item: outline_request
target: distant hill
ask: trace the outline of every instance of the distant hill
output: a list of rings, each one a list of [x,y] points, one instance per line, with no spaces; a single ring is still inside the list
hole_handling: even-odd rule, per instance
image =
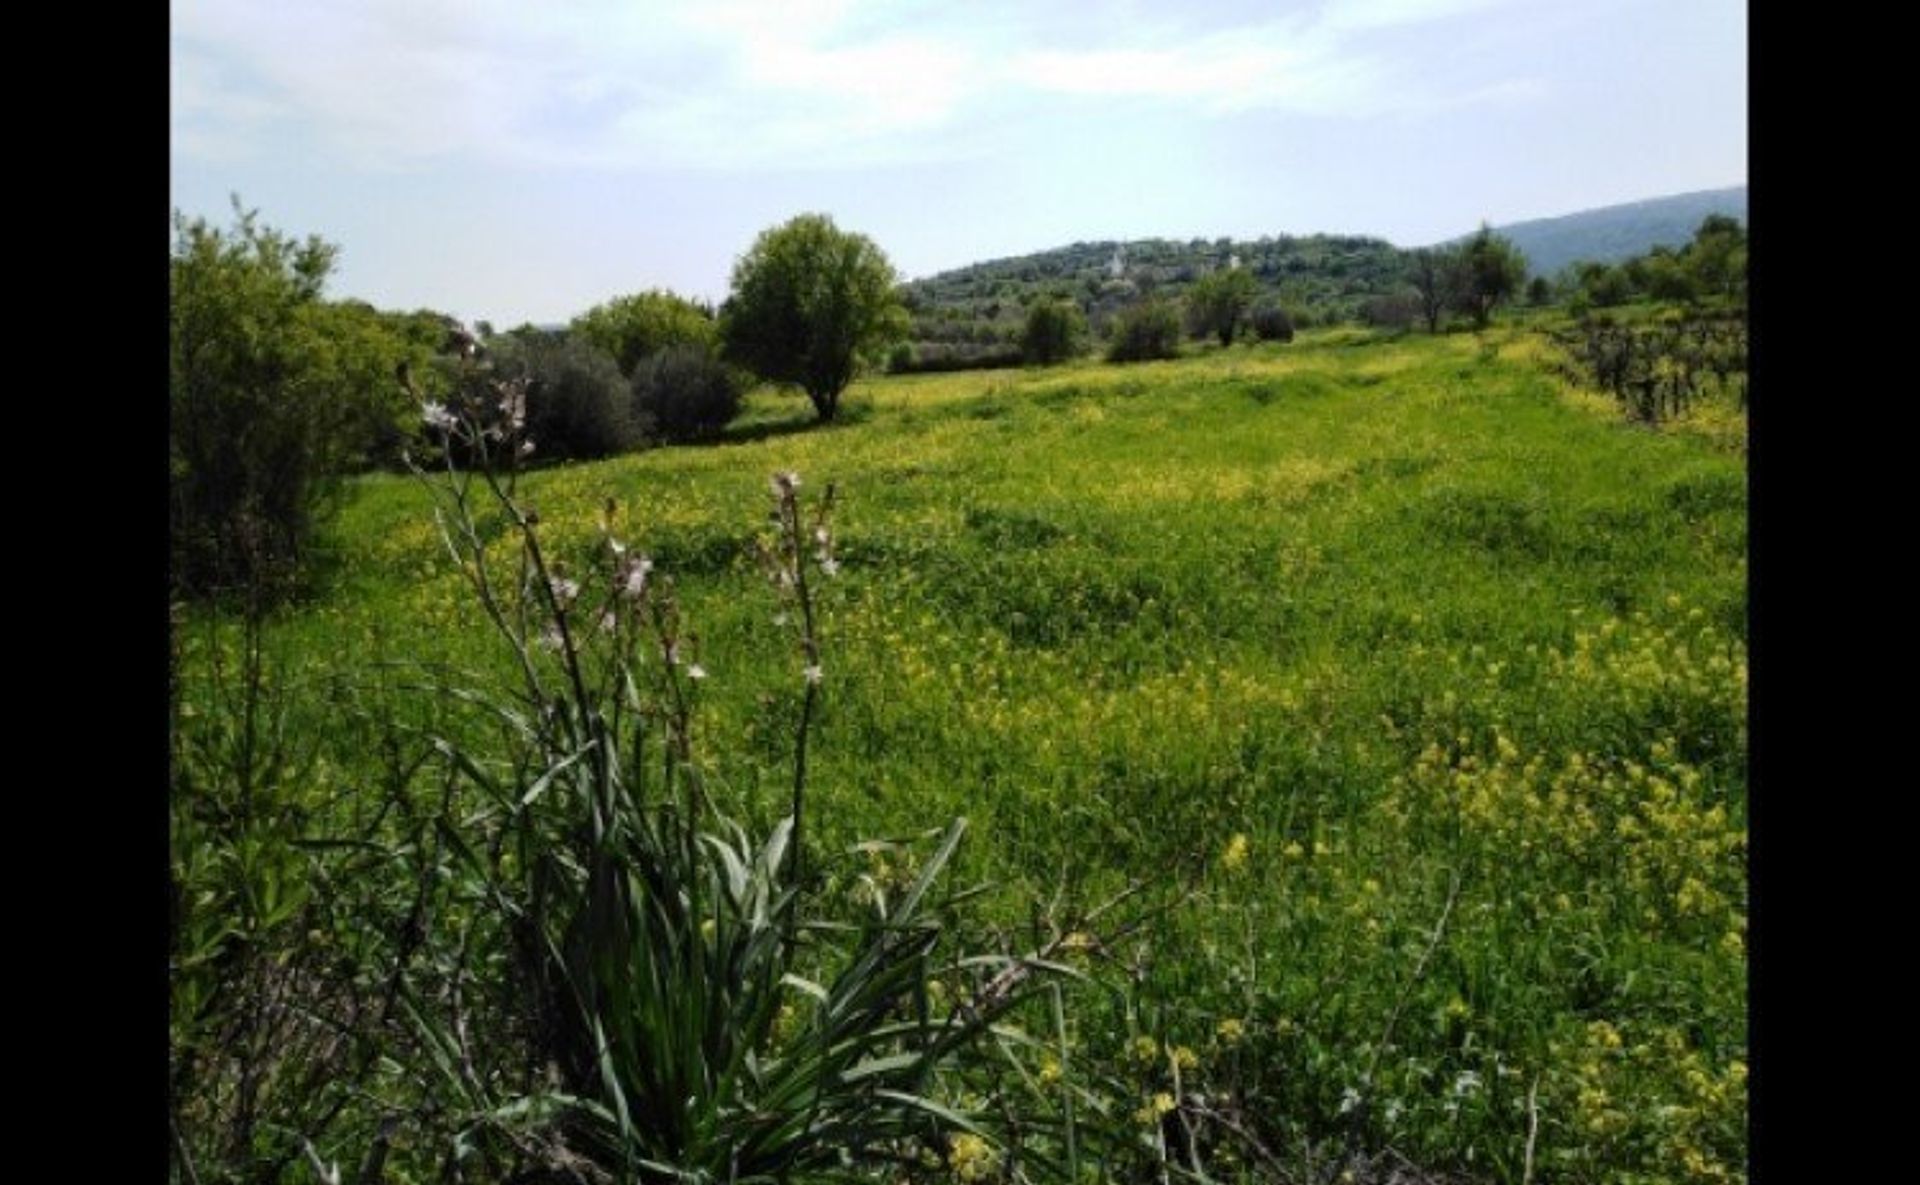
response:
[[[1748,203],[1747,186],[1741,186],[1681,194],[1494,227],[1495,232],[1511,240],[1528,258],[1531,274],[1551,276],[1567,265],[1580,259],[1611,263],[1644,253],[1657,244],[1679,248],[1690,241],[1699,224],[1710,214],[1726,214],[1746,223]]]
[[[1279,235],[1250,240],[1214,239],[1081,242],[1033,254],[979,263],[908,282],[903,291],[913,321],[910,336],[919,359],[975,365],[1012,360],[1029,303],[1039,295],[1056,294],[1076,301],[1097,331],[1116,311],[1148,295],[1179,297],[1201,274],[1237,264],[1254,274],[1262,300],[1276,300],[1293,313],[1318,321],[1352,317],[1366,298],[1398,286],[1405,268],[1402,253],[1385,239],[1332,235]]]
[[[1355,318],[1368,299],[1406,289],[1406,251],[1378,237],[1317,234],[1264,236],[1255,240],[1211,239],[1080,242],[1036,253],[978,263],[906,282],[902,289],[911,317],[910,339],[918,362],[935,368],[1017,363],[1017,342],[1029,303],[1045,293],[1074,299],[1097,331],[1119,310],[1150,294],[1178,298],[1201,274],[1237,263],[1255,275],[1260,302],[1277,301],[1305,325]],[[1706,215],[1722,212],[1746,222],[1747,191],[1744,186],[1670,196],[1495,227],[1525,252],[1534,274],[1551,275],[1574,260],[1616,261],[1644,253],[1655,244],[1685,245]]]

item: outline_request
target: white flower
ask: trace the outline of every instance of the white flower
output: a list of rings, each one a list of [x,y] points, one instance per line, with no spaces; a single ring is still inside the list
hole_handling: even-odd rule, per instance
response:
[[[557,625],[549,624],[539,637],[539,643],[544,647],[550,650],[560,650],[565,642],[563,636]]]
[[[1342,1093],[1338,1113],[1345,1114],[1351,1111],[1360,1104],[1361,1097],[1358,1091],[1353,1087],[1349,1086]]]
[[[1457,1096],[1464,1096],[1479,1089],[1481,1085],[1481,1079],[1477,1072],[1470,1070],[1465,1070],[1459,1074],[1453,1087],[1453,1093]]]
[[[818,664],[812,664],[805,667],[804,674],[807,684],[818,685],[822,680],[822,667]]]
[[[531,454],[535,448],[535,443],[530,437],[522,442],[519,448],[519,455],[523,457]]]
[[[511,429],[516,432],[523,427],[526,415],[526,395],[524,386],[513,384],[503,390],[500,402],[500,410],[507,419]]]
[[[707,676],[707,672],[703,666],[697,663],[693,663],[688,666],[687,671],[688,678],[695,680],[705,679]]]
[[[627,546],[622,542],[617,539],[609,537],[608,542],[611,550],[615,556],[624,556],[627,550]]]
[[[452,430],[457,424],[457,418],[442,404],[436,401],[427,401],[422,408],[423,419],[428,426],[447,431]]]
[[[780,611],[773,616],[773,623],[777,626],[785,626],[789,620],[788,612]]]
[[[815,528],[813,535],[815,541],[823,548],[830,544],[830,535],[826,527],[821,526]]]
[[[838,573],[840,566],[838,561],[830,556],[820,559],[820,568],[823,573],[828,576],[832,576]]]
[[[611,609],[601,611],[598,620],[598,627],[605,632],[614,632],[617,626],[617,617]]]
[[[774,473],[770,479],[770,487],[774,495],[778,497],[791,496],[800,484],[800,479],[797,473],[790,471],[782,471]]]
[[[550,581],[550,589],[554,599],[560,606],[569,605],[579,592],[579,585],[574,581],[561,577],[553,577]]]
[[[623,590],[627,596],[637,599],[643,595],[647,586],[648,576],[654,565],[650,558],[644,555],[635,557],[626,565],[623,586]]]

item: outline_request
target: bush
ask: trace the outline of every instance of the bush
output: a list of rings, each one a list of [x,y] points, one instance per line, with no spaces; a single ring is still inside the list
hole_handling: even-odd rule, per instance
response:
[[[634,447],[642,436],[632,414],[630,389],[613,358],[580,338],[556,334],[529,334],[500,338],[494,355],[499,376],[526,379],[528,383],[526,400],[527,433],[535,446],[535,457],[588,459],[610,456]]]
[[[1068,360],[1083,351],[1087,330],[1085,318],[1075,304],[1056,298],[1045,298],[1034,302],[1029,310],[1021,340],[1021,351],[1024,361],[1031,365],[1047,365]]]
[[[889,373],[899,374],[913,371],[916,359],[914,345],[906,341],[896,342],[889,352],[887,366]]]
[[[655,354],[638,364],[632,379],[632,410],[635,423],[644,435],[667,441],[705,439],[717,435],[738,412],[741,394],[740,385],[726,367],[704,349],[693,345],[676,345]]]
[[[1193,284],[1186,297],[1189,330],[1196,339],[1215,335],[1223,347],[1230,346],[1256,295],[1256,282],[1249,272],[1236,267],[1209,273]]]
[[[1424,315],[1421,298],[1413,292],[1403,292],[1372,297],[1361,307],[1362,318],[1369,326],[1395,330],[1405,330]]]
[[[255,213],[241,209],[236,199],[236,226],[228,232],[176,213],[170,263],[169,482],[171,574],[179,590],[194,595],[244,589],[255,599],[282,596],[296,585],[316,525],[329,504],[333,480],[356,451],[352,429],[365,420],[336,398],[311,320],[337,249],[312,236],[303,243],[257,223]]]
[[[691,345],[710,348],[717,344],[717,325],[711,310],[668,291],[653,290],[608,301],[574,318],[568,329],[612,357],[624,375],[632,377],[643,360],[673,345]]]
[[[1286,310],[1276,305],[1268,305],[1255,310],[1252,316],[1252,325],[1258,340],[1267,341],[1288,342],[1294,338],[1294,325]]]
[[[1107,350],[1107,360],[1115,362],[1125,362],[1173,358],[1178,356],[1182,328],[1180,315],[1171,303],[1158,299],[1150,299],[1125,309],[1115,320],[1112,340]]]

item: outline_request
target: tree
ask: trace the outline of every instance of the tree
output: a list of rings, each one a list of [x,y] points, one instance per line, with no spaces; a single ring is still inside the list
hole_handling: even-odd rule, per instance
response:
[[[1179,314],[1171,303],[1161,298],[1148,298],[1122,311],[1115,319],[1112,338],[1107,354],[1108,361],[1125,362],[1173,358],[1178,356],[1181,327]]]
[[[1544,276],[1534,276],[1529,282],[1527,288],[1527,297],[1529,304],[1538,307],[1547,305],[1552,302],[1552,286],[1549,280]]]
[[[1736,219],[1725,215],[1709,215],[1702,223],[1684,253],[1687,268],[1701,291],[1730,297],[1744,289],[1747,257],[1747,232]]]
[[[705,439],[718,435],[739,411],[740,387],[723,363],[698,346],[685,344],[668,347],[642,361],[632,376],[632,402],[634,417],[643,432],[659,440],[678,441]]]
[[[907,319],[897,291],[899,279],[884,253],[866,236],[839,230],[826,215],[804,214],[761,234],[733,271],[731,295],[721,310],[720,335],[726,355],[769,381],[801,386],[824,422],[836,418],[841,394],[864,362],[881,362],[890,344],[906,335]]]
[[[1527,271],[1526,260],[1510,240],[1494,234],[1484,222],[1479,231],[1458,250],[1459,282],[1456,294],[1456,307],[1472,316],[1476,327],[1485,328],[1494,309],[1511,298],[1523,282]]]
[[[1186,296],[1190,331],[1194,337],[1217,336],[1223,347],[1230,346],[1239,327],[1252,305],[1256,295],[1256,285],[1251,273],[1235,267],[1213,271],[1202,277],[1192,285]]]
[[[175,210],[170,266],[169,466],[170,546],[174,581],[186,593],[245,588],[256,601],[291,590],[332,485],[354,446],[344,423],[353,418],[331,400],[308,317],[316,306],[338,249],[313,235],[302,242],[263,225],[234,198],[235,225],[226,231]]]
[[[588,459],[607,457],[630,449],[640,442],[639,426],[634,422],[629,384],[612,358],[585,340],[569,334],[540,332],[499,338],[493,352],[496,373],[506,378],[527,380],[525,433],[534,443],[536,457]]]
[[[1086,321],[1076,303],[1056,297],[1046,297],[1034,301],[1029,308],[1021,341],[1021,352],[1024,361],[1031,365],[1047,365],[1064,361],[1078,354],[1084,349],[1087,332]]]
[[[568,328],[613,358],[624,376],[631,377],[642,360],[672,345],[692,345],[711,351],[717,344],[717,329],[711,309],[665,290],[655,289],[606,301],[573,318]]]
[[[1408,279],[1417,295],[1420,316],[1426,321],[1429,333],[1438,333],[1441,315],[1456,302],[1455,288],[1460,277],[1457,252],[1446,248],[1421,248],[1410,253]]]

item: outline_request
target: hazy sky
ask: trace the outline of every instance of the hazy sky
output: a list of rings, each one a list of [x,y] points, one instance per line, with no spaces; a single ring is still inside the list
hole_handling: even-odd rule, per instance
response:
[[[875,239],[906,277],[1083,240],[1351,232],[1415,246],[1499,223],[1746,181],[1747,6],[1744,0],[1212,0],[1054,4],[1023,2],[641,0],[179,0],[171,18],[171,198],[177,208],[227,223],[233,192],[277,229],[322,235],[343,249],[329,294],[510,324],[561,321],[613,295],[659,286],[714,300],[724,297],[733,262],[765,227],[814,210]]]

